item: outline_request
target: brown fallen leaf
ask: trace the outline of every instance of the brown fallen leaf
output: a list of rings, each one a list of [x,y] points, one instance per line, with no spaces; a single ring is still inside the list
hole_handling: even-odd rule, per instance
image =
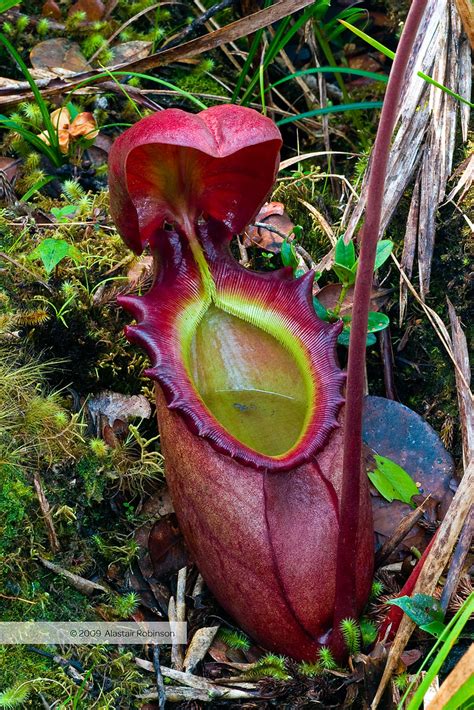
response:
[[[341,294],[342,288],[342,284],[328,284],[317,292],[317,297],[320,302],[325,308],[333,310],[337,303]],[[376,312],[384,305],[388,302],[392,289],[373,289],[371,296],[370,310]],[[352,313],[354,292],[354,288],[352,285],[347,291],[341,307],[340,314],[342,316],[350,315]]]
[[[58,21],[61,19],[62,15],[61,9],[57,3],[53,0],[46,0],[42,7],[41,15],[44,17],[50,17]]]
[[[96,426],[100,415],[105,418],[109,426],[113,426],[116,420],[127,421],[132,418],[149,418],[151,415],[151,406],[147,399],[142,395],[135,395],[131,396],[106,390],[94,397],[90,398],[87,402],[88,411]]]
[[[361,69],[366,71],[377,72],[381,71],[385,58],[383,54],[379,53],[373,53],[369,54],[364,54],[348,58],[348,66],[355,69]]]
[[[105,11],[105,4],[100,0],[78,0],[69,8],[68,17],[79,12],[84,12],[89,22],[99,21],[103,18]]]
[[[31,64],[34,69],[47,69],[60,68],[75,72],[81,72],[88,71],[91,67],[82,53],[78,44],[65,38],[56,38],[43,41],[34,46],[30,53],[30,58]]]
[[[120,64],[145,58],[149,55],[152,47],[152,43],[148,41],[136,40],[125,42],[112,47],[112,57],[106,64],[107,66]]]
[[[0,171],[4,173],[8,181],[13,185],[20,165],[21,164],[21,160],[17,158],[13,158],[4,156],[0,156]]]
[[[264,227],[251,225],[247,227],[244,237],[244,246],[257,246],[262,249],[275,253],[279,253],[282,244],[284,240],[283,234],[289,236],[293,231],[294,225],[285,211],[284,205],[280,202],[267,202],[261,209],[255,218],[253,223],[262,224],[267,224],[280,232],[281,234],[265,229]]]
[[[174,513],[164,517],[154,524],[150,531],[148,539],[148,549],[155,579],[160,580],[176,572],[189,564],[189,556],[175,515]]]

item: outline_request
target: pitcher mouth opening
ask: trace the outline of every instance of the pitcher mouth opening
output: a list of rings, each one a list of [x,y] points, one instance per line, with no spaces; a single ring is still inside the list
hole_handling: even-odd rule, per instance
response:
[[[303,354],[290,334],[280,334],[280,338],[273,334],[269,316],[266,330],[211,304],[202,316],[183,355],[191,381],[209,414],[217,420],[228,435],[258,454],[278,459],[286,455],[297,447],[307,427],[315,394],[315,388],[302,363]]]

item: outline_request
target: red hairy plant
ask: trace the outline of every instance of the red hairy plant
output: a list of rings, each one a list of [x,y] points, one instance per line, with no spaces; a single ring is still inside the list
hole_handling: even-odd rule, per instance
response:
[[[142,297],[124,297],[119,300],[138,323],[127,328],[127,338],[145,347],[153,365],[147,372],[157,383],[157,410],[168,483],[182,531],[203,576],[220,603],[249,634],[266,647],[300,659],[315,660],[320,646],[329,644],[336,658],[345,656],[344,640],[333,631],[338,545],[345,523],[340,511],[343,436],[340,428],[343,375],[336,362],[335,344],[342,325],[322,322],[313,310],[311,273],[294,281],[290,269],[264,275],[243,269],[230,255],[229,241],[251,221],[270,192],[278,165],[281,137],[273,122],[250,109],[231,105],[211,108],[196,115],[169,109],[141,120],[116,140],[110,155],[111,213],[123,238],[137,254],[148,244],[157,262],[157,278],[149,293]],[[358,465],[358,527],[348,544],[356,562],[355,587],[350,590],[355,615],[362,610],[370,590],[373,562],[373,532],[366,474]]]

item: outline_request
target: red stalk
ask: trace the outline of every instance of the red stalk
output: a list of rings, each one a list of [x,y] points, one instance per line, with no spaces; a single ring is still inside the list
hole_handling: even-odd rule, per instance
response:
[[[343,483],[340,507],[341,530],[338,543],[336,582],[336,603],[333,630],[338,635],[341,619],[356,616],[355,604],[356,558],[354,554],[352,541],[356,538],[359,525],[360,468],[362,464],[362,414],[363,406],[367,326],[376,250],[379,236],[386,176],[391,140],[396,121],[399,102],[407,65],[420,23],[428,0],[413,0],[399,44],[391,71],[372,154],[365,222],[360,235],[361,246],[358,271],[355,285],[354,302],[348,360],[343,465]]]

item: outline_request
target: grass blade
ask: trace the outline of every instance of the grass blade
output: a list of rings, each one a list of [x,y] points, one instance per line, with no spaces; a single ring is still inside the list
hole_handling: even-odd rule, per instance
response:
[[[0,0],[0,14],[6,12],[13,7],[20,4],[22,0]]]
[[[371,37],[360,29],[344,20],[340,19],[339,22],[373,47],[389,58],[394,60],[395,53],[376,40]],[[428,83],[443,91],[452,97],[466,104],[472,108],[474,108],[474,104],[466,99],[424,73],[420,71],[416,74]]]
[[[141,79],[153,82],[175,91],[196,105],[201,109],[205,109],[207,108],[205,104],[188,92],[167,81],[151,76],[144,74],[130,71],[110,70],[95,75],[77,84],[68,94],[68,99],[78,89],[90,84],[99,79],[106,77],[124,76],[141,78]]]
[[[43,187],[50,182],[55,179],[54,176],[47,176],[35,182],[35,183],[20,199],[21,202],[26,202],[37,192]]]
[[[373,101],[371,102],[358,102],[346,104],[341,104],[332,106],[328,106],[284,118],[277,122],[276,125],[280,126],[286,124],[306,118],[323,115],[348,111],[371,109],[377,109],[382,107],[383,102],[379,101]]]
[[[8,52],[18,65],[30,87],[35,98],[41,113],[45,127],[49,137],[50,145],[53,149],[54,157],[54,164],[59,167],[62,163],[62,159],[59,150],[59,142],[57,132],[53,126],[47,106],[35,81],[23,60],[17,51],[4,35],[0,32],[0,43],[2,43]]]
[[[328,73],[351,74],[372,79],[379,82],[387,83],[389,79],[387,75],[374,72],[347,67],[327,66],[320,67],[316,67],[304,70],[300,70],[286,76],[267,87],[266,91],[292,79],[301,76],[322,73]]]
[[[37,135],[26,129],[21,125],[5,116],[0,114],[0,124],[19,134],[21,137],[32,145],[40,152],[44,154],[52,161],[54,165],[58,165],[56,152],[50,146],[40,139],[39,139]]]
[[[461,632],[474,610],[474,593],[471,593],[462,606],[446,627],[444,631],[432,648],[430,652],[425,658],[420,668],[417,673],[417,677],[425,667],[439,646],[441,646],[436,656],[433,660],[421,683],[414,694],[406,710],[417,710],[422,703],[427,690],[459,636]],[[407,689],[398,706],[399,710],[404,707],[404,703],[414,683],[414,680]]]

